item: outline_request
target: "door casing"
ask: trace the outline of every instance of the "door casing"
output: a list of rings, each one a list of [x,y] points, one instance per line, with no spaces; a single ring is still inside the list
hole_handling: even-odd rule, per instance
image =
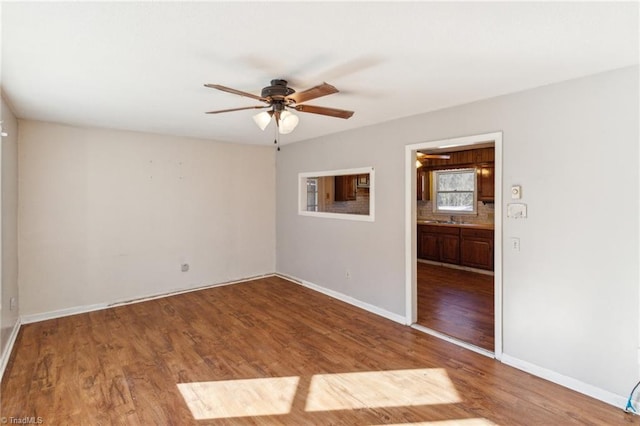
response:
[[[495,171],[494,178],[495,192],[494,201],[496,208],[494,219],[494,330],[495,345],[494,354],[495,359],[501,359],[502,351],[502,245],[502,131],[461,137],[416,143],[405,146],[405,287],[406,325],[416,324],[417,318],[417,246],[416,223],[417,217],[416,206],[416,150],[441,148],[449,146],[470,146],[493,141],[495,152]]]

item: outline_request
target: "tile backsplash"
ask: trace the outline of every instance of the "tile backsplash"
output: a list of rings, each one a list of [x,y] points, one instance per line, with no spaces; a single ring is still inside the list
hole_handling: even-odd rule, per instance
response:
[[[477,215],[470,215],[454,214],[453,217],[458,220],[463,220],[466,222],[482,224],[494,223],[494,213],[495,209],[493,203],[485,203],[478,200],[477,211]],[[432,201],[417,201],[417,218],[427,220],[438,220],[447,219],[453,215],[445,214],[437,214],[433,213]]]

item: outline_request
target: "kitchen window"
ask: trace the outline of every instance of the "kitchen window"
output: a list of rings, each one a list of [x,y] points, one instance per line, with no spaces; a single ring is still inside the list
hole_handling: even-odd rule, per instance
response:
[[[477,193],[476,172],[476,168],[465,168],[467,169],[439,170],[433,172],[433,213],[452,214],[477,214]]]
[[[307,190],[307,206],[306,211],[313,211],[318,212],[318,178],[309,178],[306,180]]]

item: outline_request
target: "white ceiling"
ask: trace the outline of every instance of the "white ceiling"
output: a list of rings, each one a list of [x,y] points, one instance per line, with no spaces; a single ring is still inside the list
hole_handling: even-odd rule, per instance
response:
[[[2,90],[18,117],[84,126],[92,126],[196,137],[237,143],[272,144],[273,124],[263,133],[252,121],[253,110],[206,116],[205,111],[254,105],[260,102],[203,87],[203,83],[215,83],[256,94],[274,78],[285,78],[299,91],[325,81],[342,91],[307,103],[356,111],[350,120],[300,113],[300,124],[292,134],[282,136],[281,143],[289,143],[483,99],[638,63],[638,3],[606,2],[534,3],[426,2],[214,2],[2,3]]]

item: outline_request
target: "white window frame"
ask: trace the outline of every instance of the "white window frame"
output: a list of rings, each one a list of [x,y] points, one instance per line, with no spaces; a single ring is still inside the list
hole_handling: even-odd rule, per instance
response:
[[[310,205],[309,202],[309,193],[310,195],[309,186],[309,179],[307,178],[305,183],[306,185],[306,195],[305,210],[308,211],[312,211],[314,210],[309,210]],[[315,179],[315,191],[313,191],[313,192],[315,199],[315,203],[311,205],[315,206],[315,210],[313,211],[318,211],[318,202],[319,204],[318,197],[318,183],[319,185],[318,179]]]
[[[306,216],[335,219],[375,222],[375,173],[373,167],[369,166],[366,167],[325,171],[309,172],[302,172],[298,174],[298,214],[302,216]],[[331,176],[352,175],[358,175],[361,174],[369,174],[369,215],[325,212],[307,211],[307,202],[306,195],[307,187],[306,182],[307,178]]]
[[[433,198],[432,202],[433,208],[433,212],[437,214],[443,214],[456,216],[469,215],[477,215],[478,190],[477,173],[477,168],[468,168],[438,170],[433,170],[432,188]],[[472,211],[449,210],[438,208],[438,175],[448,173],[448,174],[455,173],[469,173],[473,173],[474,179]],[[469,192],[468,190],[463,192]]]

